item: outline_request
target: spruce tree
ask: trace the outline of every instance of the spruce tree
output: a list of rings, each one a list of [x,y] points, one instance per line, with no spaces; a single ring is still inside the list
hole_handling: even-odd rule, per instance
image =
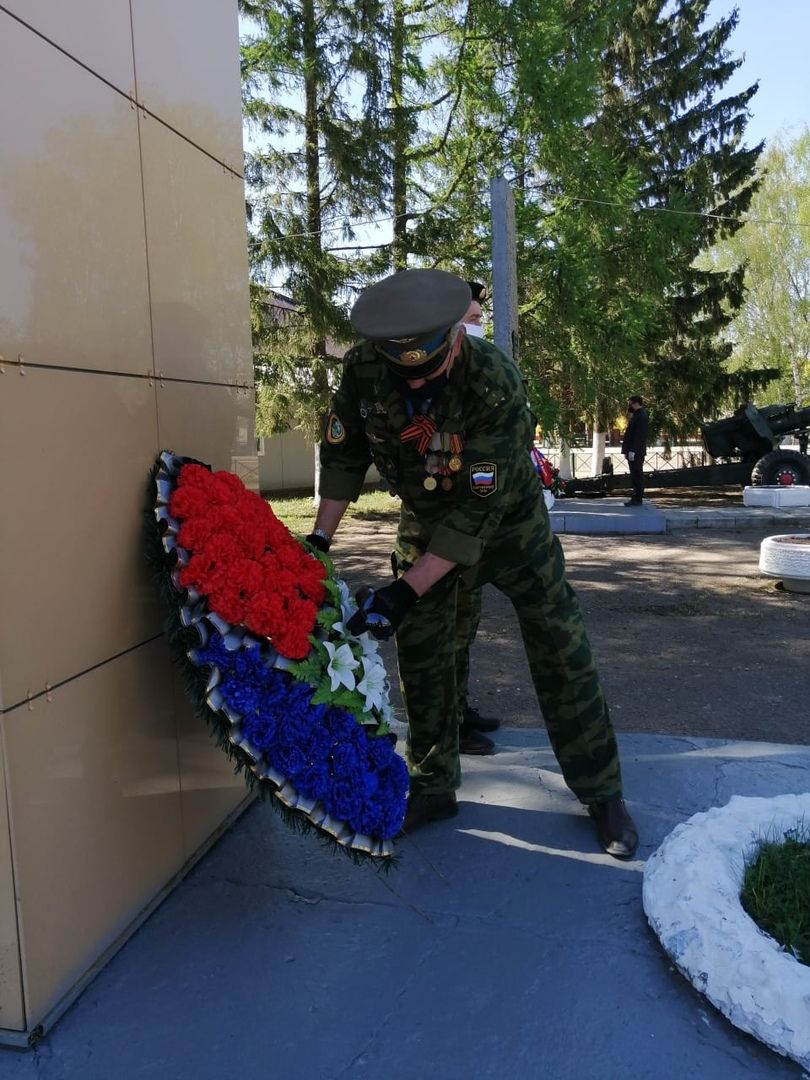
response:
[[[382,74],[379,57],[386,30],[382,0],[336,0],[325,6],[313,0],[240,0],[240,10],[250,28],[242,47],[243,112],[256,142],[246,158],[254,358],[259,392],[259,416],[267,432],[300,425],[313,437],[327,404],[336,366],[329,354],[351,338],[346,311],[357,262],[339,250],[356,239],[355,222],[380,214],[386,200],[384,143],[379,134],[384,126]],[[294,304],[280,315],[272,296],[278,285]]]
[[[643,387],[654,403],[657,417],[675,436],[694,432],[701,420],[716,412],[728,390],[723,368],[732,348],[719,335],[744,301],[743,270],[711,271],[694,267],[694,260],[719,239],[732,236],[744,223],[744,215],[757,188],[756,165],[762,146],[748,147],[743,143],[749,105],[758,85],[724,97],[722,90],[743,61],[731,55],[727,44],[740,16],[737,10],[712,25],[705,25],[709,0],[639,0],[606,57],[603,119],[616,134],[618,151],[636,166],[641,180],[639,205],[649,214],[663,217],[670,211],[680,211],[685,224],[669,257],[675,280],[667,291],[664,318],[650,329],[644,353]]]

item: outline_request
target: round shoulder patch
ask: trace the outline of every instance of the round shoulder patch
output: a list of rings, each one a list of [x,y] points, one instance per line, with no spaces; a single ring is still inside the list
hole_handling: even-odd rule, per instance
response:
[[[333,411],[327,418],[325,429],[325,437],[327,442],[331,445],[337,445],[343,442],[346,437],[346,430],[340,418]]]

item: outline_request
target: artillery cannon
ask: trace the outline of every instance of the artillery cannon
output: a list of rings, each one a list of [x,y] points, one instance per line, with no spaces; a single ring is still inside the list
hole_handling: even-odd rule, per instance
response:
[[[810,458],[807,453],[810,434],[810,408],[796,409],[794,404],[774,405],[758,408],[748,402],[730,417],[708,423],[701,427],[703,446],[715,464],[645,472],[645,485],[651,488],[738,485],[810,485]],[[628,476],[605,471],[600,476],[565,482],[566,495],[599,495],[615,489],[628,486]],[[786,435],[793,435],[798,439],[799,450],[781,449],[780,442]]]
[[[810,461],[807,456],[810,408],[797,410],[793,404],[768,406],[758,409],[748,402],[731,417],[703,425],[702,430],[703,443],[709,455],[715,459],[740,457],[743,463],[751,463],[750,481],[753,485],[810,484]],[[795,434],[799,442],[799,451],[783,449],[779,445],[783,436]]]

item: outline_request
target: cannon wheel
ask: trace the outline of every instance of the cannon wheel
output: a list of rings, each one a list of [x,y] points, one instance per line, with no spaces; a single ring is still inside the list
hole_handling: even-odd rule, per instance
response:
[[[796,451],[776,449],[766,454],[753,466],[751,477],[751,485],[782,486],[787,486],[795,484],[804,485],[810,484],[810,458]]]

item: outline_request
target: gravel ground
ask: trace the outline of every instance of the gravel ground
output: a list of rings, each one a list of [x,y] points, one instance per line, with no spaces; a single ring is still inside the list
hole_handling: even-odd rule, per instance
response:
[[[581,600],[590,637],[617,730],[623,731],[810,744],[810,596],[786,592],[758,573],[759,545],[768,531],[687,530],[676,534],[628,537],[562,536],[569,576]],[[507,599],[490,585],[484,589],[483,617],[472,655],[470,702],[512,726],[534,727],[542,723],[529,677],[516,618]],[[332,552],[339,573],[353,587],[390,578],[389,556],[396,524],[395,514],[344,524]],[[396,672],[392,645],[383,648],[391,676]]]

